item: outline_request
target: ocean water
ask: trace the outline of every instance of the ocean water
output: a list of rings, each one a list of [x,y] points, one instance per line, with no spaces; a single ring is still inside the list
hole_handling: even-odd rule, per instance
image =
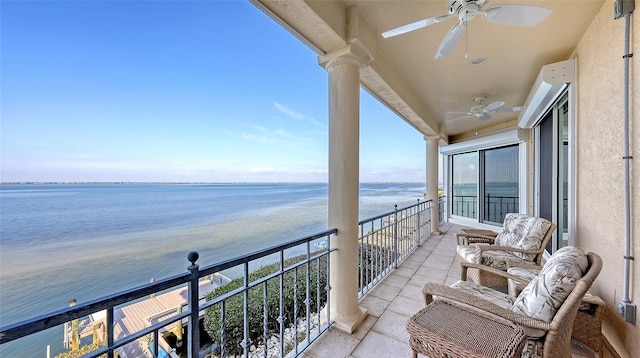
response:
[[[152,278],[157,279],[184,272],[189,264],[186,258],[188,251],[199,251],[199,264],[203,266],[276,244],[327,230],[327,184],[31,184],[11,185],[1,184],[0,189],[0,327],[66,307],[71,298],[84,302],[146,283]],[[424,193],[424,184],[386,183],[382,184],[360,184],[360,218],[364,219],[393,210],[393,205],[405,206],[415,203]],[[51,343],[53,356],[62,350],[62,329],[53,329],[28,338],[0,346],[0,357],[46,357],[46,346]]]

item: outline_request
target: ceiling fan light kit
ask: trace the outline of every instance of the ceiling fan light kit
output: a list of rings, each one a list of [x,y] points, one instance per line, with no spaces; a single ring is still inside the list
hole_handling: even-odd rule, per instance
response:
[[[504,101],[495,101],[487,105],[483,104],[487,97],[488,96],[482,95],[471,97],[471,99],[477,104],[470,108],[469,112],[467,112],[465,116],[448,120],[447,122],[455,121],[461,119],[472,117],[474,116],[481,120],[487,120],[491,119],[491,114],[496,113],[501,113],[518,112],[522,110],[524,106],[520,106],[501,108],[505,103]],[[455,112],[449,112],[452,113],[457,113]]]
[[[452,17],[457,17],[459,22],[451,28],[445,36],[438,49],[435,56],[436,60],[449,54],[455,46],[466,28],[469,21],[474,19],[477,15],[481,15],[484,20],[493,23],[516,26],[537,26],[551,14],[552,10],[541,7],[531,5],[509,4],[499,4],[485,10],[481,8],[489,1],[487,0],[453,0],[448,3],[448,14],[441,15],[417,21],[382,33],[382,37],[387,38],[399,35],[425,27],[444,21]]]

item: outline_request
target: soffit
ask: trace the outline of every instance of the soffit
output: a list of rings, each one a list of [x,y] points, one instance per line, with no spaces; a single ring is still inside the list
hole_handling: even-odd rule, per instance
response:
[[[517,113],[493,114],[491,119],[482,121],[475,117],[462,118],[476,103],[470,98],[480,95],[486,96],[485,104],[500,100],[505,102],[504,107],[522,106],[542,65],[568,59],[603,4],[603,0],[521,1],[500,0],[488,3],[484,8],[499,4],[518,3],[550,8],[554,12],[537,27],[520,27],[495,24],[477,18],[469,22],[467,30],[451,53],[445,57],[434,60],[434,55],[444,36],[458,20],[453,18],[409,33],[386,39],[379,36],[382,32],[412,22],[446,13],[447,1],[439,0],[415,1],[389,1],[349,0],[342,1],[300,0],[277,1],[273,0],[251,0],[255,5],[261,8],[321,55],[340,48],[355,37],[371,52],[374,61],[362,70],[361,77],[364,87],[391,109],[425,135],[442,134],[448,136],[458,136],[516,122]],[[470,64],[472,59],[487,58],[486,63],[478,66]],[[357,17],[349,16],[349,8],[357,9]],[[347,21],[358,23],[348,28]]]

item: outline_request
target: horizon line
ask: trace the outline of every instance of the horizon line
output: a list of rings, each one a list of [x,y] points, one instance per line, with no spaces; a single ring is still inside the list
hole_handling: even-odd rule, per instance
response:
[[[196,181],[192,182],[186,181],[8,181],[6,182],[2,181],[0,185],[13,185],[36,184],[40,185],[43,184],[328,184],[328,182],[314,182],[286,181],[236,181],[222,182]],[[367,181],[358,183],[363,184],[385,184],[389,183],[404,184],[425,184],[421,182],[403,181],[391,181],[387,182],[379,181],[372,181],[370,182]]]

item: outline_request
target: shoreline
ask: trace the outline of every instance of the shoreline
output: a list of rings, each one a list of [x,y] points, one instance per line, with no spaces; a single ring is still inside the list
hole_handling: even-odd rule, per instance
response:
[[[172,184],[181,185],[258,185],[281,184],[304,185],[308,184],[317,185],[323,184],[328,186],[328,182],[288,182],[284,181],[262,182],[195,182],[169,181],[165,182],[127,181],[10,181],[6,182],[0,182],[0,185],[76,185],[93,184],[122,185],[152,184],[153,185],[174,185]],[[360,184],[424,184],[421,182],[405,182],[392,181],[388,182],[360,182]]]

